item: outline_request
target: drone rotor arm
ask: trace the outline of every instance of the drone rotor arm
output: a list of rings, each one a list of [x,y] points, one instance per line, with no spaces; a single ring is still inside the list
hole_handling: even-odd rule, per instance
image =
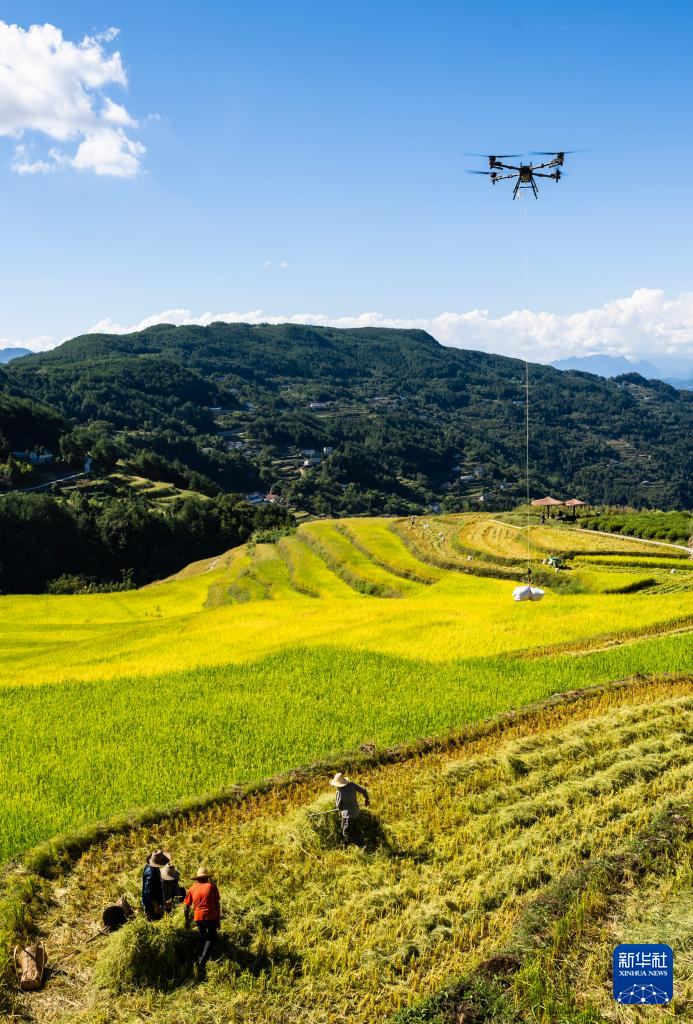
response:
[[[497,181],[516,177],[517,173],[515,172],[507,174],[499,174],[495,171],[484,171],[467,169],[466,173],[488,176],[492,178],[494,182]]]

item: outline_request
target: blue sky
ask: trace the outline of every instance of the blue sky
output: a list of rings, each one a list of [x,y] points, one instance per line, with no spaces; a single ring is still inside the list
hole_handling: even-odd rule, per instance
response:
[[[0,259],[0,343],[48,345],[104,322],[126,328],[173,309],[172,320],[231,313],[268,318],[317,314],[341,324],[377,312],[385,323],[407,321],[429,327],[442,341],[548,358],[599,350],[693,365],[691,130],[693,6],[687,2],[536,3],[525,7],[509,2],[326,2],[47,3],[5,1],[1,16],[8,25],[54,25],[71,44],[116,26],[119,36],[98,41],[103,63],[118,51],[126,87],[115,79],[87,92],[101,112],[108,99],[122,110],[98,138],[117,132],[137,149],[118,153],[117,174],[104,173],[103,155],[80,145],[95,127],[37,130],[39,113],[25,114],[23,101],[32,81],[30,47],[26,75],[8,99],[7,79],[0,76],[0,202],[4,238]],[[592,147],[568,160],[566,181],[545,183],[539,202],[512,203],[509,188],[463,173],[466,167],[485,166],[464,151],[519,150]],[[523,317],[522,241],[525,206],[528,223],[528,316]],[[8,62],[0,35],[0,67]]]

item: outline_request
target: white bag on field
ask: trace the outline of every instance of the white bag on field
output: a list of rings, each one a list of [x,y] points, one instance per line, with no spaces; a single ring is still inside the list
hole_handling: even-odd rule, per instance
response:
[[[515,601],[538,601],[542,599],[545,594],[545,591],[539,588],[528,585],[516,587],[513,591],[513,597]]]

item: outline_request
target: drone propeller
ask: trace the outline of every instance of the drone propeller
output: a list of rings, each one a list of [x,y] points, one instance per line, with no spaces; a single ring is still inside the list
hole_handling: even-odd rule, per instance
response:
[[[553,151],[530,151],[530,155],[551,156],[557,156],[561,155],[563,156],[576,153],[580,153],[589,151],[589,149],[573,149],[575,150]]]
[[[487,159],[497,159],[495,160],[503,159],[514,158],[522,156],[524,154],[492,154],[470,153],[465,153],[462,155],[477,157]]]
[[[493,171],[489,171],[471,170],[467,169],[466,173],[482,175],[490,176],[495,177],[497,176],[497,172]]]

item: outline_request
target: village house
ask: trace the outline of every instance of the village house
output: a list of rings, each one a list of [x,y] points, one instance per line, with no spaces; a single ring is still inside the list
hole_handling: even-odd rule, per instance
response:
[[[54,454],[47,450],[39,447],[31,450],[27,449],[22,451],[12,451],[11,455],[18,460],[27,462],[32,465],[44,465],[51,464],[54,460]]]

